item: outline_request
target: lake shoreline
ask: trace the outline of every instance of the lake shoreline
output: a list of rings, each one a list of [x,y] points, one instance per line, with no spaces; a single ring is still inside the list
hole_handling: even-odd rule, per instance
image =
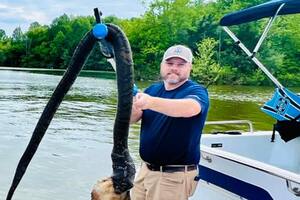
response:
[[[44,74],[55,75],[59,75],[59,76],[63,75],[66,70],[67,69],[58,69],[40,68],[30,68],[12,67],[0,66],[0,70],[6,70],[13,71],[26,72],[39,73]],[[79,76],[88,77],[100,78],[111,79],[115,79],[116,77],[116,73],[113,71],[105,71],[87,70],[81,70]]]
[[[21,71],[45,71],[60,72],[64,72],[67,70],[65,69],[57,69],[41,68],[30,68],[14,67],[0,66],[0,70],[4,70]],[[113,71],[106,71],[90,70],[81,70],[81,72],[86,72],[90,73],[91,72],[102,73],[115,74],[115,72]]]

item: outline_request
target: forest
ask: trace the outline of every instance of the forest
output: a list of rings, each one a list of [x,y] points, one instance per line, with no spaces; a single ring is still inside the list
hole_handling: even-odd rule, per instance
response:
[[[103,19],[105,23],[111,23],[116,24],[122,28],[128,37],[132,49],[136,80],[159,80],[159,67],[164,51],[170,46],[177,44],[184,44],[192,49],[195,57],[193,66],[192,79],[203,84],[242,85],[272,85],[271,81],[247,57],[234,43],[219,25],[220,19],[226,14],[265,2],[265,0],[245,0],[241,1],[229,0],[204,1],[200,0],[152,0],[147,10],[143,15],[129,19],[121,19],[114,16],[107,16]],[[42,25],[38,22],[33,22],[27,31],[23,32],[20,27],[16,27],[11,36],[7,36],[4,30],[0,28],[0,66],[27,68],[66,69],[75,49],[80,40],[95,24],[94,16],[70,16],[63,14],[52,21],[51,25]],[[257,56],[282,84],[290,86],[299,86],[300,80],[300,14],[277,17]],[[255,22],[229,27],[233,31],[249,49],[253,49],[263,31],[268,19],[263,19]],[[91,70],[112,71],[111,67],[101,55],[96,45],[83,69]]]

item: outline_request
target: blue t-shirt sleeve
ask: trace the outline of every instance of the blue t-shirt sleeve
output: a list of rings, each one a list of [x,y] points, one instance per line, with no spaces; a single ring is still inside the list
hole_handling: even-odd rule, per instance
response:
[[[187,99],[187,98],[196,100],[200,105],[201,107],[201,112],[203,112],[203,110],[207,110],[209,106],[209,99],[207,89],[200,86],[193,86],[188,93],[184,98]]]

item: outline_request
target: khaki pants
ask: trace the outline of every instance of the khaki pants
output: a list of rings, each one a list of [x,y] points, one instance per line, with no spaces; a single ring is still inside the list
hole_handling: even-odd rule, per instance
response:
[[[171,173],[156,171],[151,171],[147,168],[146,164],[143,163],[139,172],[135,180],[133,189],[131,191],[131,200],[187,200],[191,196],[192,196],[196,188],[198,182],[194,180],[194,179],[197,174],[197,170],[188,171],[184,172],[175,172]]]

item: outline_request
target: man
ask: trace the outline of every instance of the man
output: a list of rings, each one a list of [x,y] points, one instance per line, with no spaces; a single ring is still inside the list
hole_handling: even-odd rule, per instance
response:
[[[193,55],[190,49],[182,45],[176,45],[169,48],[164,54],[161,64],[160,72],[163,82],[155,84],[146,89],[144,93],[137,93],[133,105],[131,119],[132,123],[142,120],[141,124],[140,147],[140,155],[143,161],[139,174],[137,175],[131,195],[133,200],[187,200],[193,193],[198,182],[194,180],[197,174],[197,167],[200,157],[200,139],[209,106],[209,102],[207,90],[201,86],[189,80],[192,64]]]

